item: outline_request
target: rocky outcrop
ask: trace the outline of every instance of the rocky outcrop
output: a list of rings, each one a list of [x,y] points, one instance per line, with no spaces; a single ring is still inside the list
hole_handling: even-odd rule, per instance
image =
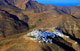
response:
[[[40,48],[40,51],[55,51],[53,50],[58,51],[76,51],[74,50],[78,51],[79,47],[78,46],[80,46],[79,43],[80,45],[79,41],[80,43],[80,25],[79,21],[80,23],[79,15],[80,9],[79,5],[78,7],[66,7],[46,5],[41,4],[35,1],[29,0],[30,1],[26,0],[0,0],[0,10],[1,8],[0,13],[0,35],[1,35],[5,37],[8,35],[15,35],[15,34],[23,32],[28,30],[28,25],[27,23],[29,18],[29,23],[30,27],[33,27],[34,29],[45,28],[58,27],[62,30],[64,34],[69,36],[71,38],[61,38],[61,37],[53,39],[53,44],[40,44],[37,42],[35,42],[30,40],[26,40],[27,42],[20,41],[24,39],[17,40],[20,42],[17,43],[18,45],[13,46],[11,50],[9,51],[13,50],[15,51],[15,49],[24,51],[28,50],[26,51],[39,51]],[[24,44],[25,42],[25,45],[22,45],[18,43],[22,43]],[[29,29],[32,30],[32,29],[33,28]],[[32,47],[36,46],[35,47],[35,48]],[[19,48],[16,47],[21,47]],[[76,48],[78,47],[78,49]],[[24,50],[25,49],[27,50]]]
[[[73,7],[65,7],[59,6],[55,6],[56,10],[59,10],[64,13],[69,15],[76,16],[74,17],[80,19],[79,16],[80,18],[79,12],[80,14],[80,7],[79,6]]]
[[[4,10],[0,10],[0,34],[4,36],[5,37],[9,35],[14,35],[19,33],[24,32],[28,30],[28,24],[25,22],[21,20],[19,20],[17,16],[9,13],[10,12],[8,12]]]
[[[13,5],[21,9],[25,9],[26,5],[26,3],[29,1],[27,0],[1,0],[1,4],[2,3],[6,5],[8,4],[9,5]]]
[[[78,20],[72,16],[66,15],[62,15],[61,18],[62,16],[62,21],[60,25],[60,27],[63,31],[64,32],[67,34],[68,34],[75,38],[79,38],[80,40],[80,33],[79,35],[80,31],[80,28],[79,30],[80,26],[79,20]],[[65,18],[64,19],[64,17],[65,17]]]

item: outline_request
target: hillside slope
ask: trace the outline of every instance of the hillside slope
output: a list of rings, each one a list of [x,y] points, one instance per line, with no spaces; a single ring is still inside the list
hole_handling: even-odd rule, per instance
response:
[[[23,32],[28,30],[28,24],[21,20],[19,20],[17,16],[9,13],[7,11],[1,10],[0,11],[0,33],[4,36],[6,36],[19,33]]]
[[[80,22],[79,24],[80,20],[79,18],[80,14],[79,16],[80,11],[80,7],[79,6],[77,7],[66,7],[56,6],[48,5],[44,5],[35,1],[29,0],[30,1],[26,0],[0,0],[0,42],[1,40],[0,45],[0,50],[3,51],[79,51],[80,49],[79,50],[80,46]],[[54,37],[53,42],[52,44],[48,43],[39,43],[36,41],[29,40],[26,36],[27,33],[23,33],[27,31],[29,32],[35,29],[41,29],[41,28],[51,31],[51,30],[48,29],[50,28],[54,27],[57,27],[62,30],[64,34],[69,36],[69,38],[60,38],[62,37],[55,38]],[[1,36],[5,37],[7,38],[2,38]],[[22,1],[22,5],[21,3]],[[45,28],[49,28],[47,29]],[[11,35],[13,36],[10,36]]]
[[[13,5],[21,9],[25,9],[26,5],[25,4],[29,1],[27,0],[1,0],[1,4],[4,5],[2,4],[9,5]]]

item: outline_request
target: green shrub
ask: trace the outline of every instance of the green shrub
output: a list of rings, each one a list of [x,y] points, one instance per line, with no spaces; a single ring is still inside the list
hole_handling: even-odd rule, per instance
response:
[[[36,25],[32,25],[28,28],[32,29],[36,27]]]
[[[38,21],[42,21],[42,19],[38,19]]]
[[[4,44],[7,45],[11,43],[11,41],[9,41]]]
[[[35,38],[35,36],[29,36],[27,37],[34,38]]]
[[[1,46],[3,46],[2,42],[0,45]]]

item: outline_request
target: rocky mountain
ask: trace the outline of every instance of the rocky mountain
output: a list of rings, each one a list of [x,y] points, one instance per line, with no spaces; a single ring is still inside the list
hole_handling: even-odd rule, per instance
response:
[[[29,1],[27,0],[1,0],[1,4],[4,4],[13,5],[21,9],[25,9],[26,5],[25,4]]]
[[[80,6],[74,7],[64,7],[60,6],[44,5],[43,4],[36,2],[38,1],[30,0],[0,0],[0,35],[5,37],[9,35],[14,35],[16,36],[13,38],[7,38],[3,40],[3,38],[0,39],[1,40],[2,40],[0,44],[0,49],[4,51],[79,51],[80,49],[79,50],[80,44],[80,22],[79,24],[80,20],[80,14],[79,16],[80,10]],[[24,34],[18,38],[17,36],[20,36],[15,34],[19,34],[23,32],[28,31],[28,28],[30,32],[31,31],[34,29],[38,29],[45,28],[43,29],[47,28],[51,28],[53,27],[57,27],[66,35],[70,37],[68,38],[62,38],[60,37],[53,39],[53,43],[52,44],[42,43],[44,44],[37,43],[39,42],[29,40],[28,38],[23,36]],[[7,47],[5,46],[10,46],[8,47],[4,49],[4,46]],[[4,45],[5,44],[9,44],[8,45]],[[51,31],[49,29],[47,30]],[[10,40],[10,44],[7,43],[9,43]],[[14,36],[10,36],[12,37]],[[3,46],[2,44],[3,43]]]
[[[54,7],[50,5],[45,5],[41,4],[36,1],[30,1],[32,0],[28,1],[26,5],[26,9],[24,10],[30,10],[28,11],[33,10],[35,12],[40,13],[41,12],[48,11],[49,9],[49,11],[53,9]]]
[[[71,15],[77,17],[75,18],[79,18],[80,16],[79,15],[80,11],[80,7],[79,6],[73,7],[65,7],[57,6],[55,7],[63,12],[63,13]]]
[[[28,30],[28,24],[25,22],[21,20],[19,20],[19,19],[16,15],[12,14],[11,14],[8,12],[4,10],[0,10],[0,33],[4,36],[6,36],[19,33],[24,32]]]
[[[54,24],[54,19],[56,19],[55,22],[58,24],[62,24],[63,25],[63,24],[66,24],[66,25],[64,25],[64,27],[63,28],[69,28],[69,27],[66,27],[67,25],[70,25],[70,27],[72,27],[72,30],[69,30],[71,33],[70,34],[72,34],[72,32],[75,32],[73,30],[74,29],[78,27],[78,29],[76,31],[78,31],[77,33],[73,33],[73,34],[80,34],[78,33],[79,32],[79,26],[80,26],[79,21],[80,21],[79,19],[79,12],[80,12],[80,9],[78,5],[77,7],[61,7],[61,6],[51,6],[49,5],[47,6],[47,5],[43,5],[36,2],[36,1],[30,1],[27,3],[27,8],[26,9],[28,9],[29,8],[30,9],[30,8],[39,13],[43,13],[35,17],[39,17],[39,18],[35,18],[35,19],[38,19],[41,18],[41,19],[45,20],[44,22],[46,22],[48,18],[48,22],[50,21],[50,23]],[[52,19],[52,22],[50,20]],[[55,16],[56,18],[54,18]],[[48,25],[49,23],[47,23]],[[59,22],[59,23],[56,22]],[[77,35],[80,36],[80,35]],[[52,13],[54,13],[52,14]],[[44,17],[46,17],[44,18]],[[68,22],[66,23],[66,22]],[[36,8],[36,9],[35,9]],[[58,18],[57,17],[58,17]],[[52,19],[53,18],[53,19]],[[46,20],[45,19],[46,19]],[[53,23],[52,22],[53,22]],[[45,23],[46,24],[46,23]],[[75,27],[76,26],[76,27]]]

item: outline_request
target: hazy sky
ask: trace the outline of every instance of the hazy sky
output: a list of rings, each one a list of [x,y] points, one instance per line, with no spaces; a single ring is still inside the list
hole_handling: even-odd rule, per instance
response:
[[[80,0],[37,0],[39,3],[48,4],[56,5],[61,6],[76,6],[80,4]]]

